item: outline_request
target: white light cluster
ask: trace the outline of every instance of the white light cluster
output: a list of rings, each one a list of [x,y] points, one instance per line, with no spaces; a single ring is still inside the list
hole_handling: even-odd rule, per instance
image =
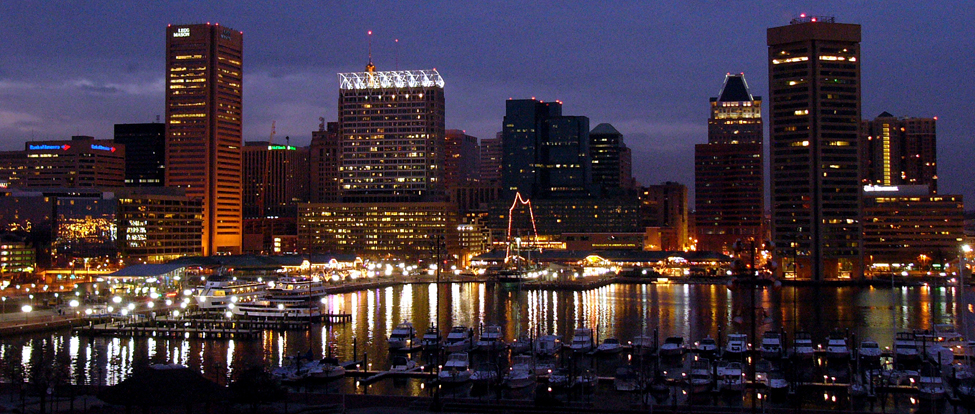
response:
[[[340,85],[340,89],[347,90],[354,90],[371,89],[431,87],[436,86],[442,88],[444,87],[444,82],[438,71],[434,70],[391,71],[373,72],[360,72],[338,73]]]

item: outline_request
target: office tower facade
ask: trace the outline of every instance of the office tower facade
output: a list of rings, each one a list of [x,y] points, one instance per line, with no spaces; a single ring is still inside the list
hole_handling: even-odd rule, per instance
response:
[[[763,222],[765,200],[764,183],[762,97],[751,95],[743,74],[727,74],[718,96],[710,98],[710,117],[708,121],[708,143],[695,145],[695,228],[698,250],[728,252],[737,240],[753,240],[760,242],[764,239]]]
[[[444,170],[445,188],[449,191],[457,187],[472,184],[478,180],[479,166],[478,139],[461,130],[446,130],[445,137],[445,157]]]
[[[623,135],[609,123],[601,123],[589,132],[590,143],[589,148],[590,154],[593,184],[600,187],[604,192],[622,188],[630,188],[632,184],[631,154],[624,142]]]
[[[944,271],[947,263],[956,258],[965,238],[963,197],[959,195],[932,195],[928,185],[918,184],[914,185],[878,185],[865,191],[864,208],[864,245],[866,260],[870,270],[875,273],[885,274],[907,269]]]
[[[864,185],[883,186],[912,185],[928,185],[930,194],[937,194],[936,118],[925,118],[895,117],[886,111],[873,120],[864,120],[861,129],[861,168],[863,172],[863,181]]]
[[[862,225],[860,216],[862,189],[860,183],[858,146],[861,98],[860,67],[860,25],[835,23],[833,18],[801,16],[786,26],[769,28],[767,32],[769,68],[770,118],[771,233],[784,274],[817,281],[862,275]]]
[[[500,186],[501,181],[502,159],[502,134],[500,131],[495,138],[489,138],[481,139],[479,146],[480,160],[480,181],[489,184]]]
[[[661,233],[660,249],[668,251],[683,251],[689,248],[688,229],[688,191],[685,185],[673,182],[666,182],[662,184],[642,187],[639,192],[641,226],[650,234],[652,229]]]
[[[444,80],[436,70],[392,71],[375,71],[370,61],[366,72],[338,73],[340,86],[338,108],[339,139],[341,148],[340,177],[342,200],[346,202],[432,202],[445,200],[444,175],[444,145],[445,123]]]
[[[329,122],[325,125],[324,120],[318,131],[314,131],[309,149],[309,201],[313,203],[332,203],[340,201],[340,185],[339,164],[341,147],[339,141],[339,131],[337,122]]]
[[[264,141],[246,143],[243,149],[242,167],[243,171],[242,181],[243,189],[243,219],[252,219],[286,217],[297,217],[297,203],[307,202],[308,149],[287,145],[272,144]]]
[[[240,252],[242,232],[241,148],[242,144],[242,32],[218,25],[170,25],[166,31],[167,46],[165,83],[166,87],[166,186],[185,188],[187,196],[202,200],[204,209],[203,250],[205,255]]]
[[[543,102],[533,99],[507,101],[502,134],[502,188],[505,194],[512,196],[518,191],[526,198],[575,197],[587,197],[593,194],[590,153],[589,118],[582,116],[562,116],[562,102]]]
[[[125,146],[125,185],[139,187],[156,187],[165,186],[165,124],[157,122],[156,123],[114,124],[114,142]]]
[[[89,136],[75,136],[69,140],[27,142],[25,146],[27,169],[20,186],[27,188],[53,188],[120,187],[124,185],[125,169],[125,147],[108,140],[97,140]]]

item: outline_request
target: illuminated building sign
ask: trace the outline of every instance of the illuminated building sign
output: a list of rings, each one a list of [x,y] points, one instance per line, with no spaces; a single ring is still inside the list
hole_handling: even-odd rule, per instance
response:
[[[187,26],[182,28],[178,28],[176,32],[172,33],[174,38],[183,37],[189,37],[190,35],[190,30]]]
[[[270,145],[269,145],[267,148],[269,150],[296,150],[297,148],[293,146]]]
[[[33,144],[28,145],[29,150],[68,150],[70,147],[70,145],[59,145]]]
[[[864,185],[864,192],[895,192],[899,191],[899,186],[893,186],[871,185]]]
[[[113,147],[104,146],[102,145],[92,144],[90,149],[97,150],[115,152],[117,148]]]

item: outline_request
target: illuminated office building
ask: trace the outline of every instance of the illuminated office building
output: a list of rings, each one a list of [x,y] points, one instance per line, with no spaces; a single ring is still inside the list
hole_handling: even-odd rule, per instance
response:
[[[738,239],[760,241],[764,239],[762,224],[765,204],[764,183],[762,103],[761,97],[751,95],[743,74],[727,74],[718,96],[710,98],[710,117],[708,121],[708,143],[695,145],[695,218],[697,249],[727,253],[731,251],[731,247]]]
[[[166,73],[165,77],[166,133],[166,185],[185,189],[187,196],[202,200],[204,209],[203,248],[205,256],[217,253],[238,253],[241,248],[242,226],[241,152],[242,104],[242,32],[218,25],[208,23],[192,25],[170,25],[166,31]]]
[[[124,185],[125,169],[125,147],[110,140],[97,140],[89,136],[74,136],[71,140],[49,141],[34,141],[25,143],[26,163],[26,173],[21,181],[21,186],[27,188],[48,188],[52,187],[73,188],[98,187],[120,187]]]
[[[309,201],[313,203],[331,203],[340,201],[340,185],[339,166],[341,146],[339,142],[338,122],[329,122],[326,127],[324,120],[318,131],[313,131],[311,143],[309,147]]]
[[[926,268],[940,270],[945,263],[956,258],[959,251],[959,247],[964,241],[964,210],[962,195],[942,195],[930,194],[928,185],[901,185],[891,186],[869,185],[865,187],[864,212],[864,248],[866,260],[874,272],[884,272],[911,265],[916,269]]]
[[[862,242],[860,164],[858,149],[861,99],[860,52],[860,25],[835,23],[832,17],[812,17],[803,15],[786,26],[769,28],[767,32],[768,50],[770,119],[771,232],[783,270],[788,277],[797,272],[799,278],[817,280],[862,276]]]
[[[610,191],[622,188],[632,188],[634,184],[632,173],[632,157],[630,149],[625,145],[623,135],[609,123],[601,123],[589,132],[590,143],[589,147],[591,163],[592,179],[593,183],[599,186],[605,191]]]
[[[863,184],[885,186],[908,185],[928,185],[931,195],[937,192],[936,118],[925,118],[895,117],[886,111],[873,120],[864,120],[861,129],[861,162],[863,174]]]
[[[461,130],[446,130],[445,140],[444,184],[448,192],[459,186],[468,185],[478,181],[479,171],[478,139]]]
[[[243,151],[242,165],[243,171],[242,181],[243,191],[243,214],[245,219],[284,217],[296,217],[298,203],[307,201],[308,149],[284,144],[270,144],[266,141],[246,142]]]
[[[495,138],[485,138],[480,140],[479,149],[480,157],[480,173],[479,177],[480,181],[495,186],[499,186],[501,181],[502,157],[502,133],[499,132]]]
[[[370,61],[365,72],[339,73],[338,129],[341,152],[339,170],[342,202],[435,202],[445,200],[444,173],[445,106],[444,99],[444,82],[437,70],[377,71]]]

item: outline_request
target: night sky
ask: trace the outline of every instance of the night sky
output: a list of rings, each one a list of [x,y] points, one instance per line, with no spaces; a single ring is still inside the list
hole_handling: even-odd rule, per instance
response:
[[[693,190],[693,145],[705,142],[709,97],[717,95],[726,72],[744,72],[753,94],[767,97],[766,28],[785,24],[800,13],[835,16],[837,22],[862,24],[862,116],[872,119],[885,110],[897,116],[938,117],[939,175],[941,193],[962,193],[970,204],[975,200],[975,184],[968,164],[973,155],[975,76],[975,6],[969,1],[686,1],[669,3],[656,1],[580,2],[551,1],[471,2],[357,1],[269,2],[255,7],[248,2],[153,1],[149,2],[68,1],[3,1],[0,13],[0,150],[23,149],[23,141],[86,135],[111,139],[114,123],[150,122],[163,113],[165,25],[214,22],[244,32],[244,140],[267,140],[273,119],[277,124],[276,142],[289,135],[293,144],[306,145],[321,118],[336,120],[337,72],[362,71],[367,61],[367,30],[373,30],[373,58],[378,70],[437,68],[446,82],[447,128],[463,129],[480,138],[492,137],[501,129],[505,98],[561,99],[565,115],[588,115],[592,127],[606,121],[622,132],[633,151],[634,173],[643,185],[678,180]]]

